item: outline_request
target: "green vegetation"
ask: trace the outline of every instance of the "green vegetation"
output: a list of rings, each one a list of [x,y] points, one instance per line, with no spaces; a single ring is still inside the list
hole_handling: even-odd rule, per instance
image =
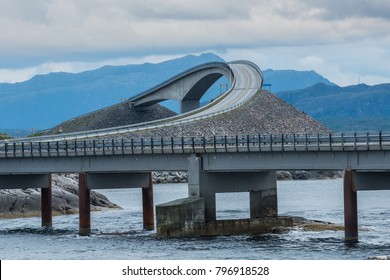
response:
[[[45,131],[41,131],[37,132],[33,134],[28,135],[27,137],[37,137],[45,135]]]
[[[10,139],[13,137],[11,137],[5,133],[0,132],[0,140]]]

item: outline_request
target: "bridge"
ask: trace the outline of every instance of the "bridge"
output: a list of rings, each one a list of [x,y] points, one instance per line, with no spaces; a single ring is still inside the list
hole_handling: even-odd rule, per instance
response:
[[[176,100],[180,102],[180,112],[185,113],[200,108],[200,99],[213,84],[220,78],[224,76],[232,83],[234,79],[234,72],[226,63],[218,62],[208,63],[192,68],[149,90],[131,98],[130,100],[135,108],[148,106],[167,100]]]
[[[150,175],[152,171],[188,171],[188,199],[184,201],[192,218],[191,222],[197,221],[199,217],[206,222],[216,220],[215,194],[222,192],[250,192],[250,219],[278,217],[276,170],[345,170],[344,186],[345,232],[345,240],[358,240],[357,191],[390,189],[390,133],[281,134],[275,135],[234,135],[203,137],[163,137],[144,139],[130,139],[107,136],[117,133],[192,121],[196,119],[210,117],[233,109],[245,103],[261,89],[262,75],[258,68],[247,62],[232,63],[234,76],[231,89],[207,108],[201,108],[181,115],[179,120],[175,119],[105,130],[0,142],[0,188],[42,188],[42,226],[51,226],[51,173],[79,173],[80,234],[89,234],[91,229],[89,198],[91,189],[114,188],[142,188],[145,229],[154,229],[153,187]],[[136,97],[142,100],[152,103],[149,92]],[[164,86],[156,87],[156,94],[165,91]],[[182,78],[188,74],[172,79],[183,83]],[[205,73],[200,69],[199,81]],[[189,79],[194,79],[190,70]],[[219,76],[221,70],[216,70]]]
[[[231,83],[231,87],[224,93],[205,106],[173,117],[143,123],[89,131],[70,133],[64,133],[52,135],[14,139],[11,141],[20,143],[26,142],[72,140],[77,139],[108,137],[133,132],[161,127],[172,126],[212,117],[229,112],[245,104],[254,96],[259,93],[263,83],[263,74],[259,67],[250,61],[241,60],[228,63],[208,63],[195,67],[176,76],[129,100],[135,108],[139,107],[141,108],[162,98],[161,95],[166,93],[166,88],[173,88],[178,87],[175,83],[183,84],[187,81],[191,84],[195,84],[192,88],[185,86],[191,93],[194,87],[198,88],[202,86],[204,90],[204,82],[206,73],[215,77],[215,76],[205,70],[208,66],[216,70],[219,77],[223,72]],[[188,96],[187,91],[177,91],[182,97],[171,97],[175,100],[180,100],[184,96]],[[146,102],[146,98],[150,98],[155,95],[158,96],[155,100]],[[226,70],[228,67],[230,71]]]

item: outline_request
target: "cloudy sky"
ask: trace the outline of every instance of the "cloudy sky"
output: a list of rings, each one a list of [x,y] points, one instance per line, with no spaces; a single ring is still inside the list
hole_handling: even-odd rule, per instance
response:
[[[36,74],[58,71],[77,72],[109,64],[119,65],[131,63],[156,62],[189,54],[198,54],[204,52],[214,52],[226,60],[247,59],[256,63],[263,69],[283,69],[314,70],[340,85],[348,85],[360,82],[370,84],[390,82],[390,1],[386,0],[204,0],[36,0],[0,0],[0,82],[13,82],[25,80]]]

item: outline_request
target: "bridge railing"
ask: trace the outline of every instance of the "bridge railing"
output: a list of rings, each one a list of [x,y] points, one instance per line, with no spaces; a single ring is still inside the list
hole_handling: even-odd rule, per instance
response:
[[[213,136],[205,137],[201,136],[187,137],[169,137],[124,139],[102,139],[34,142],[5,142],[0,145],[0,158],[18,158],[53,157],[98,156],[153,154],[219,153],[228,152],[298,152],[321,151],[357,151],[380,150],[390,150],[390,132],[352,132],[350,133],[308,134],[272,134],[221,136]]]

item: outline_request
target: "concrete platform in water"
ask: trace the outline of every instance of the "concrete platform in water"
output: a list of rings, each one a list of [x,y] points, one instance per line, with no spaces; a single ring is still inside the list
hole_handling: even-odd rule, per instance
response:
[[[174,237],[190,237],[215,236],[249,234],[279,233],[289,230],[291,227],[308,222],[305,219],[296,217],[268,217],[253,219],[220,220],[210,221],[205,221],[205,203],[203,198],[195,197],[189,197],[162,204],[156,206],[157,232],[157,236]]]

